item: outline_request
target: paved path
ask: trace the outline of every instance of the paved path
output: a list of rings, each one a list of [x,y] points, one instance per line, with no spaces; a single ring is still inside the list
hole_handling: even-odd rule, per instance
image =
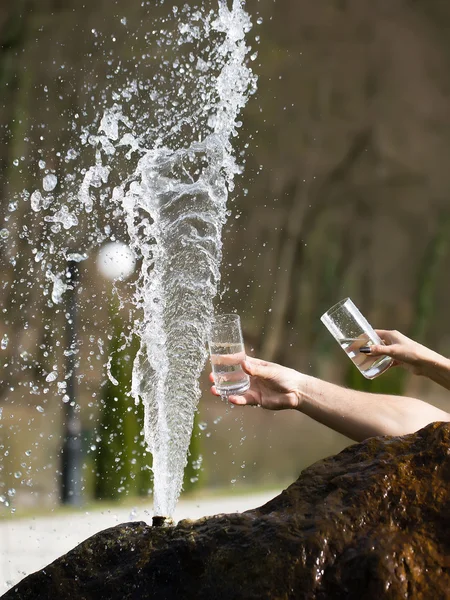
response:
[[[139,507],[139,509],[119,508],[115,510],[94,511],[28,519],[13,519],[0,522],[0,596],[27,575],[42,568],[96,532],[123,522],[142,520],[151,523],[151,508]],[[242,512],[249,509],[260,506],[278,494],[278,490],[264,493],[222,498],[201,498],[193,500],[181,500],[178,504],[174,517],[176,521],[186,518],[195,519],[220,513]]]

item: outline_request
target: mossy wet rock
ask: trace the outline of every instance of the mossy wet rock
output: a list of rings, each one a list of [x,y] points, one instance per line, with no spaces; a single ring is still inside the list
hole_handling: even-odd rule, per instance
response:
[[[227,600],[238,599],[327,599],[357,600],[450,598],[450,424],[433,424],[414,434],[402,437],[378,437],[350,447],[337,455],[315,464],[303,472],[297,481],[281,494],[262,507],[242,514],[219,515],[192,522],[183,521],[173,528],[153,528],[143,523],[128,523],[98,533],[44,569],[26,578],[3,596],[3,600],[78,599],[88,600],[165,599]]]

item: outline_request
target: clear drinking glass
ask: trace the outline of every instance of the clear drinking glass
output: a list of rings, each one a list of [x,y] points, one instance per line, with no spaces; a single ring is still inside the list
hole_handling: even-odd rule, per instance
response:
[[[393,361],[389,356],[380,356],[374,357],[360,352],[360,348],[374,344],[383,344],[381,339],[355,305],[350,298],[346,298],[335,305],[322,315],[321,320],[362,374],[366,379],[373,379],[384,372],[392,365]]]
[[[209,346],[210,356],[215,385],[218,392],[221,396],[228,396],[234,394],[242,394],[250,387],[250,378],[243,370],[241,364],[246,357],[239,315],[233,314],[223,314],[215,317],[212,325]]]

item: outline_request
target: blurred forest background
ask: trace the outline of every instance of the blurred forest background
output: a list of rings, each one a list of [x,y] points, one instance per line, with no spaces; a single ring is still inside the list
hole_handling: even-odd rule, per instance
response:
[[[258,90],[245,109],[235,151],[244,152],[243,169],[230,200],[231,215],[225,228],[220,308],[240,313],[248,352],[342,384],[362,389],[413,394],[443,407],[450,401],[437,387],[395,369],[371,383],[362,379],[320,322],[320,315],[339,299],[350,296],[375,327],[397,329],[445,354],[450,354],[450,284],[450,202],[450,3],[440,0],[248,0],[247,8],[255,24],[248,41],[259,54],[252,67],[258,76]],[[65,407],[49,376],[55,368],[65,370],[66,309],[49,305],[37,282],[41,276],[33,243],[47,236],[46,224],[33,217],[26,195],[39,187],[43,172],[37,164],[42,158],[54,173],[67,169],[67,152],[79,138],[75,123],[90,123],[106,104],[105,88],[120,87],[127,69],[148,77],[159,68],[157,57],[147,52],[145,32],[152,30],[152,18],[182,3],[133,0],[20,0],[0,3],[0,301],[2,313],[0,321],[0,514],[16,506],[52,507],[59,503]],[[97,275],[95,252],[79,265],[77,398],[83,437],[83,492],[86,499],[145,494],[150,486],[149,457],[143,452],[134,402],[127,397],[133,349],[117,354],[113,370],[121,385],[108,384],[105,366],[109,352],[118,348],[120,333],[130,330],[128,307],[116,308],[111,284]],[[258,409],[232,409],[210,395],[206,367],[186,489],[215,488],[229,490],[289,484],[305,466],[346,446],[350,441],[296,413],[266,413]],[[132,282],[118,284],[123,298],[129,298]],[[111,224],[112,234],[126,242],[119,225]],[[79,164],[88,167],[93,159],[80,153]],[[120,58],[124,70],[113,68]]]

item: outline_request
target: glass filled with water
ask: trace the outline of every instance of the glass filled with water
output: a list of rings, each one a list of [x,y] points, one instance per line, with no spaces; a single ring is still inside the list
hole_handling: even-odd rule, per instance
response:
[[[381,339],[355,305],[350,298],[346,298],[335,305],[322,315],[321,320],[362,374],[366,379],[373,379],[384,372],[392,365],[393,361],[389,356],[371,356],[360,352],[361,347],[383,344]]]
[[[236,395],[244,393],[250,387],[250,378],[242,369],[242,362],[246,357],[240,321],[239,315],[233,314],[224,314],[215,316],[211,329],[209,344],[210,356],[215,385],[218,393],[222,396]]]

